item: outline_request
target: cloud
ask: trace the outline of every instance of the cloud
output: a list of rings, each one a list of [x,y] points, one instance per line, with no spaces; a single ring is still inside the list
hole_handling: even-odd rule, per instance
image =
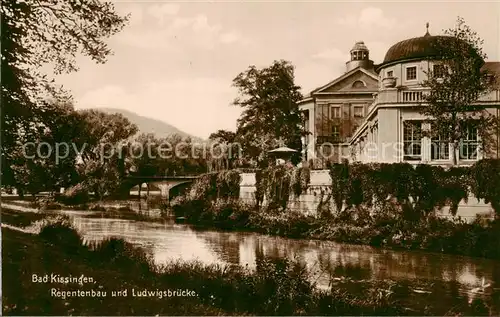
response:
[[[190,134],[202,137],[208,137],[210,133],[220,129],[234,130],[236,126],[236,121],[242,110],[228,104],[235,97],[236,91],[229,84],[227,79],[205,77],[193,79],[189,78],[160,81],[152,81],[132,91],[122,86],[116,85],[110,85],[89,91],[77,100],[77,108],[89,108],[110,107],[123,109],[135,112],[141,115],[165,121]]]
[[[353,27],[360,27],[366,29],[377,27],[389,29],[395,27],[397,23],[396,19],[392,18],[386,17],[382,9],[374,7],[367,7],[362,10],[358,15],[348,15],[341,18],[337,19],[336,23],[342,26]]]
[[[165,4],[158,4],[150,5],[147,10],[148,14],[156,19],[158,24],[161,26],[165,25],[168,21],[169,18],[178,14],[180,10],[180,6],[178,4],[172,3],[169,3]]]
[[[200,14],[193,16],[186,17],[182,16],[171,16],[175,11],[172,9],[165,9],[163,13],[159,12],[157,16],[161,21],[160,26],[150,29],[146,32],[142,29],[131,29],[125,30],[116,37],[119,41],[127,45],[147,49],[170,49],[183,51],[187,48],[204,49],[211,49],[220,44],[226,45],[229,44],[249,45],[251,41],[235,30],[225,30],[222,25],[211,23],[205,14]],[[171,14],[165,16],[164,12]]]

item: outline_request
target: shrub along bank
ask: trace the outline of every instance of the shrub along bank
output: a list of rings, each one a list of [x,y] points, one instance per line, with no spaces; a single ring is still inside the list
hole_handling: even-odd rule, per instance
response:
[[[306,168],[295,169],[282,166],[275,166],[256,172],[256,202],[252,205],[238,201],[239,185],[239,174],[235,171],[207,174],[193,184],[190,192],[174,201],[171,208],[177,216],[185,217],[185,221],[195,225],[233,230],[246,230],[297,238],[314,238],[385,247],[423,250],[500,259],[500,209],[500,160],[483,160],[470,167],[456,167],[446,170],[440,167],[427,165],[412,166],[408,164],[336,164],[329,167],[332,180],[331,189],[322,194],[316,216],[309,216],[286,208],[289,198],[293,195],[298,196],[307,189],[309,174]],[[457,217],[446,219],[436,216],[436,211],[450,205],[450,213],[455,214],[460,200],[468,198],[470,194],[491,204],[496,214],[495,221],[478,217],[471,224]]]

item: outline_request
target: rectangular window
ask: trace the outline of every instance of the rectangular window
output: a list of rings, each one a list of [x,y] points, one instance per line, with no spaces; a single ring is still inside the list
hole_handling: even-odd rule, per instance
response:
[[[434,160],[448,160],[450,156],[449,145],[447,136],[444,134],[440,134],[438,135],[434,135],[432,139],[431,140],[431,159]]]
[[[478,132],[477,128],[473,125],[468,125],[465,138],[460,142],[459,152],[459,158],[465,160],[476,160],[478,157],[479,143]]]
[[[389,78],[393,77],[393,71],[388,71],[387,74],[388,79]]]
[[[334,119],[341,118],[341,108],[338,106],[332,106],[331,109],[331,119]]]
[[[358,118],[362,118],[364,115],[364,107],[362,106],[354,106],[354,117]]]
[[[331,136],[334,142],[339,142],[340,140],[340,126],[338,125],[332,125],[331,130]]]
[[[419,121],[405,121],[403,125],[403,136],[404,156],[404,160],[421,160],[421,154],[422,132],[422,126],[421,128],[422,123]]]
[[[433,66],[433,76],[436,78],[443,78],[445,74],[445,69],[444,65],[438,64],[434,65]]]
[[[406,70],[406,80],[416,80],[417,78],[417,67],[415,66],[411,67],[407,67]]]

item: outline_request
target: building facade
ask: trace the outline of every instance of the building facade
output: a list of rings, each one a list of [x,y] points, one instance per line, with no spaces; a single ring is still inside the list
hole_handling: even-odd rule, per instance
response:
[[[309,133],[304,139],[304,156],[306,160],[317,166],[325,165],[327,160],[337,160],[349,153],[349,139],[363,121],[369,110],[379,86],[378,79],[373,62],[369,57],[369,51],[363,42],[356,42],[350,53],[350,59],[346,64],[346,70],[344,74],[332,81],[314,90],[303,100],[298,105],[304,116],[306,129]]]
[[[424,36],[405,40],[395,44],[388,50],[382,63],[376,66],[368,57],[368,49],[361,43],[357,43],[351,52],[351,60],[347,64],[346,73],[328,84],[315,90],[299,104],[299,108],[303,111],[310,134],[305,140],[306,148],[304,155],[316,165],[324,165],[327,161],[338,162],[343,159],[362,162],[383,162],[387,163],[402,162],[447,165],[452,164],[451,146],[437,138],[431,139],[422,132],[430,128],[426,118],[420,113],[426,89],[422,84],[430,72],[439,77],[440,64],[432,58],[434,53],[432,44],[444,36],[432,36],[427,32]],[[481,158],[500,158],[500,131],[496,131],[493,146],[486,151],[481,150],[481,140],[476,128],[470,126],[467,136],[456,150],[461,164],[470,164]],[[500,88],[480,97],[477,106],[483,107],[492,114],[500,118]],[[500,62],[485,62],[483,67],[500,78]]]

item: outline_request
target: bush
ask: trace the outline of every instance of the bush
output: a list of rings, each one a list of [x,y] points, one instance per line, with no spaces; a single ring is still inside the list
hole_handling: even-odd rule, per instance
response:
[[[39,209],[43,211],[48,210],[59,210],[63,207],[59,202],[55,201],[53,197],[39,197],[41,198],[36,198],[33,202],[29,203],[31,208]]]
[[[89,206],[83,205],[79,206],[79,209],[93,211],[106,211],[106,208],[103,206],[99,204],[93,204]]]
[[[51,245],[60,247],[66,251],[72,253],[78,252],[81,248],[82,243],[82,239],[78,232],[74,229],[69,220],[68,216],[62,216],[58,215],[58,216],[50,218],[45,219],[35,224],[35,227],[40,227],[39,236]]]
[[[138,248],[122,239],[114,238],[111,238],[95,243],[89,245],[89,249],[93,251],[91,260],[98,262],[104,262],[113,267],[116,267],[126,271],[130,271],[135,274],[133,275],[145,277],[149,275],[155,268],[155,266],[152,255],[148,254],[143,249]]]
[[[188,194],[188,198],[194,200],[214,201],[218,199],[235,199],[239,198],[241,177],[238,171],[234,170],[225,170],[223,171],[205,174],[198,177],[192,185]]]
[[[497,217],[500,217],[500,160],[486,159],[488,160],[482,160],[476,163],[472,168],[472,189],[475,196],[479,199],[485,199],[486,203],[491,203],[491,205],[494,210]]]
[[[74,205],[83,204],[88,202],[90,198],[88,189],[83,183],[79,183],[79,184],[73,186],[69,188],[61,195],[60,195],[58,199],[63,203],[67,205]]]

